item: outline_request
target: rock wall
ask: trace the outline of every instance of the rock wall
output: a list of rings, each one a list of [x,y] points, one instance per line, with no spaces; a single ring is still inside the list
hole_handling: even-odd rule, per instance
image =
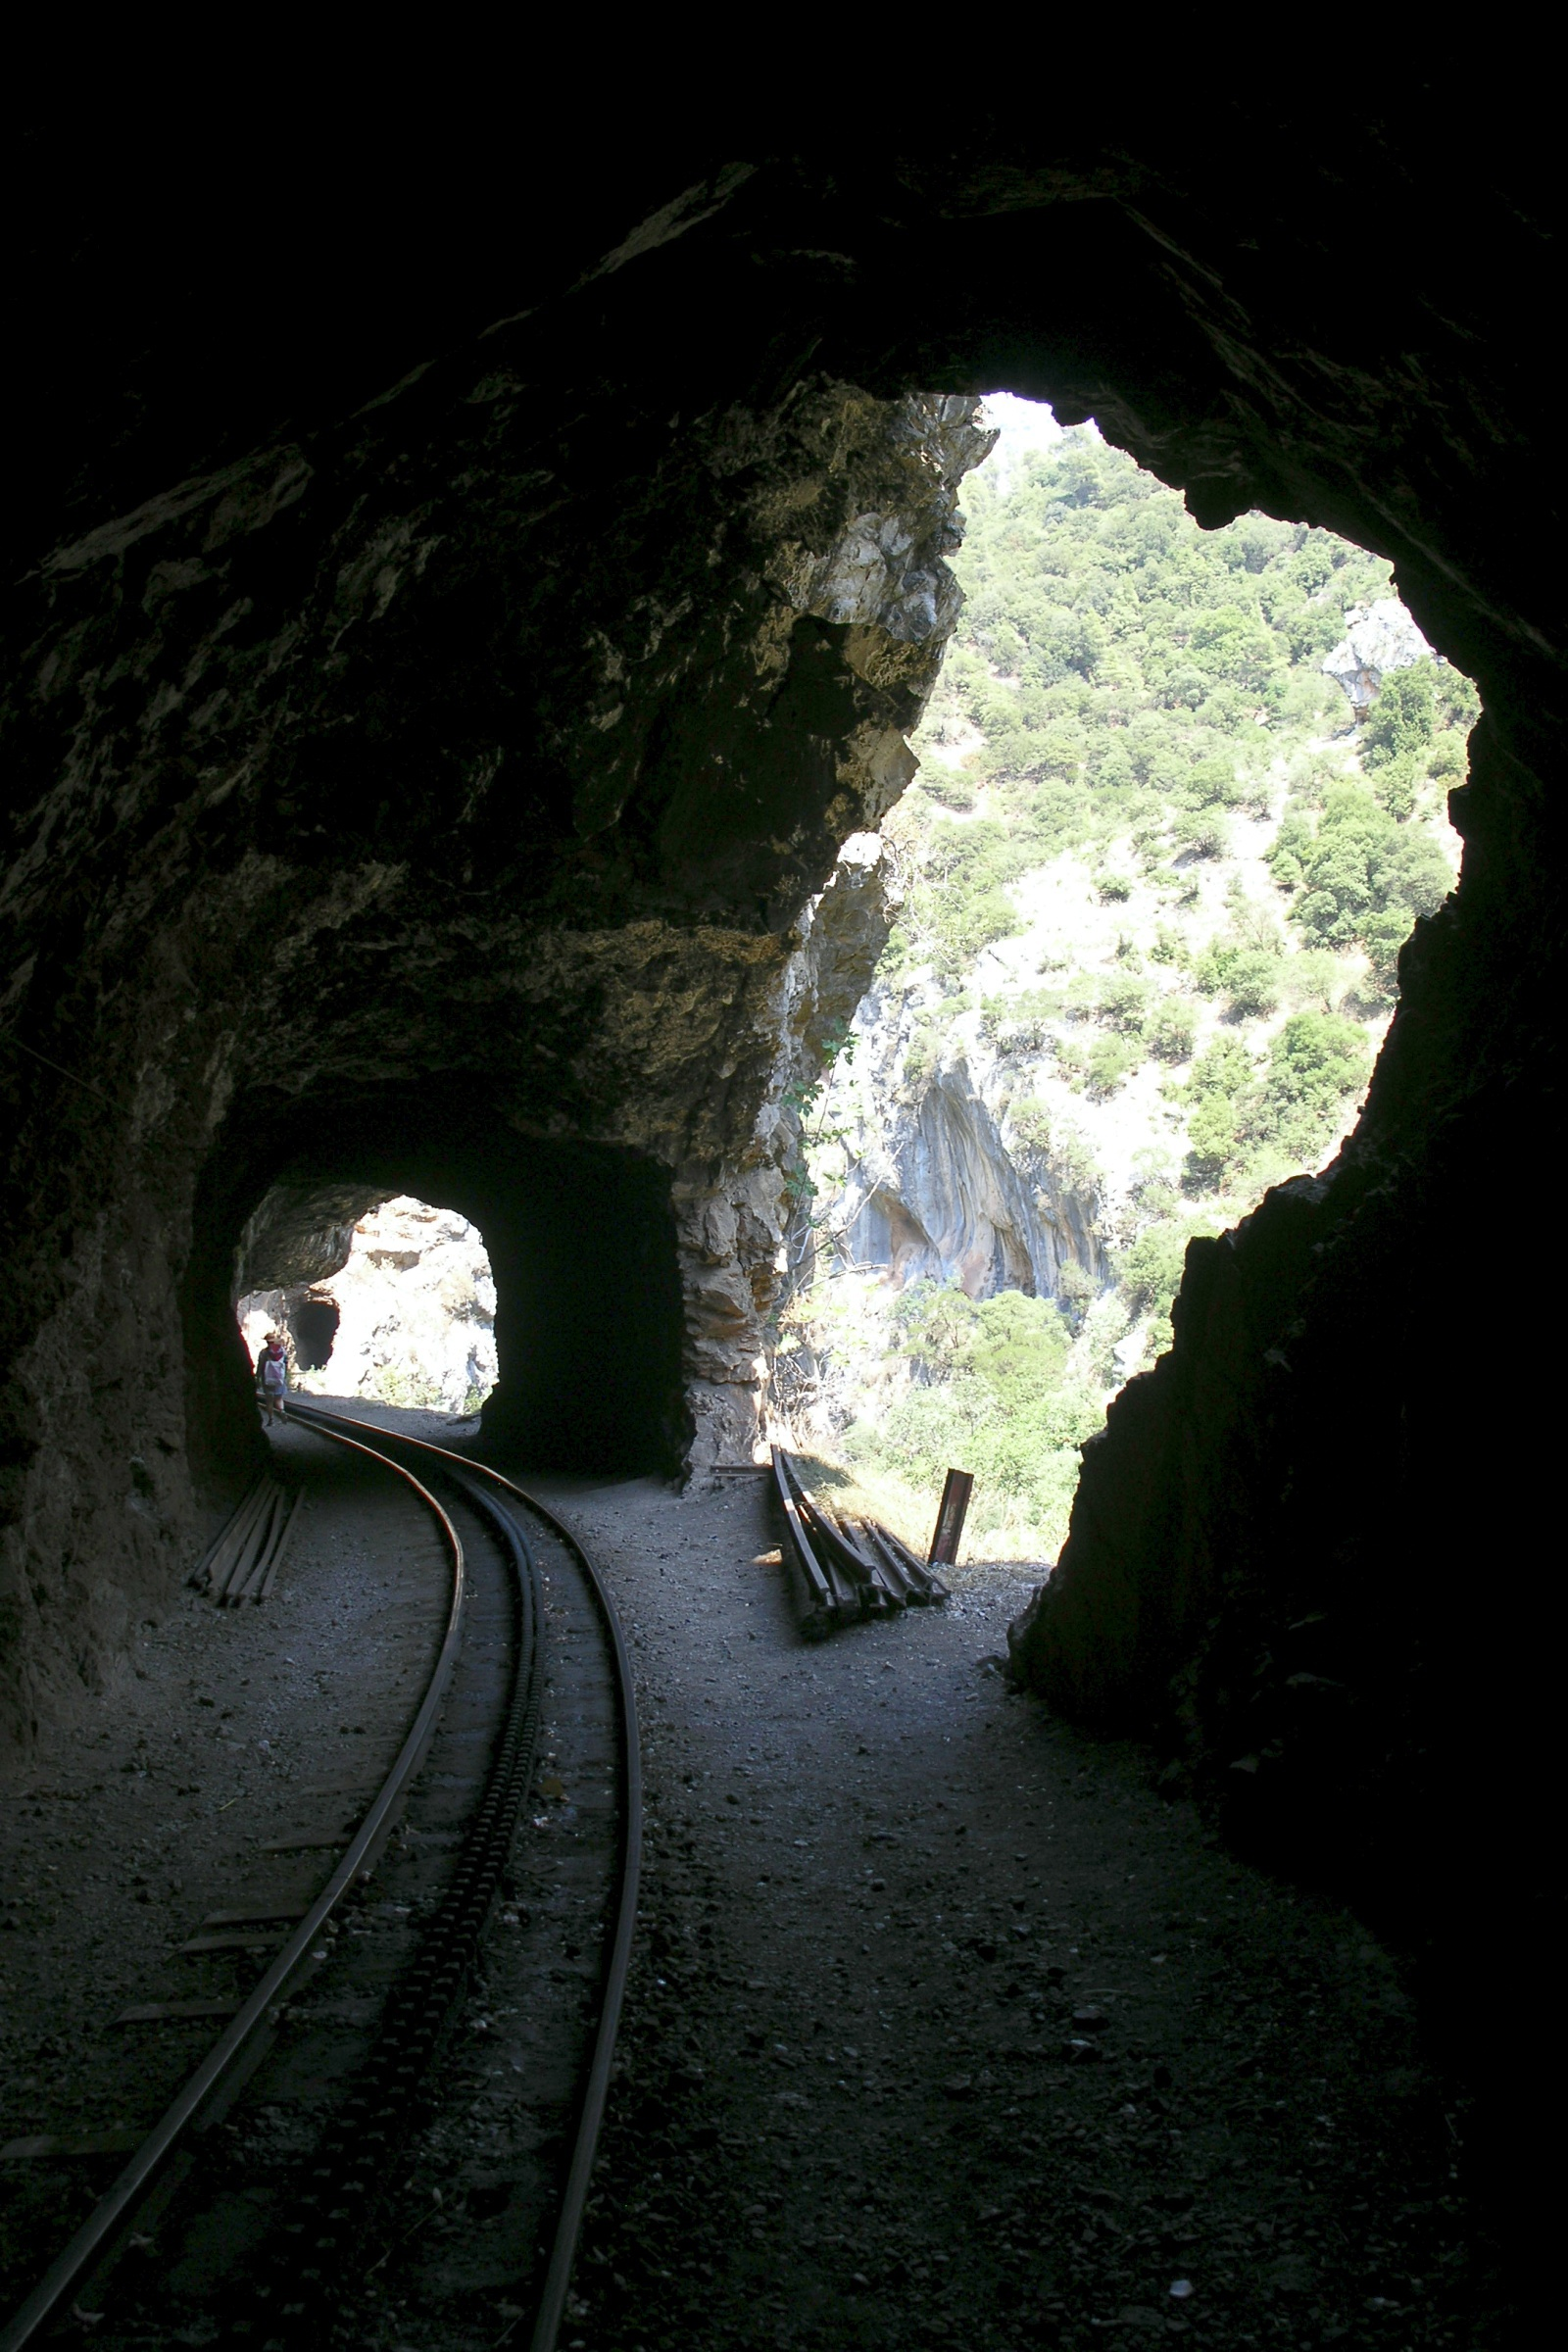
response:
[[[680,1459],[682,1414],[695,1462],[750,1458],[780,1174],[766,1135],[799,909],[850,832],[876,823],[910,772],[906,736],[933,677],[954,601],[946,566],[959,475],[984,446],[966,397],[878,399],[815,375],[760,412],[733,405],[698,416],[663,454],[662,517],[586,558],[633,466],[600,413],[541,467],[531,410],[496,343],[403,390],[367,419],[187,482],[51,553],[22,598],[29,640],[11,715],[12,755],[34,796],[8,875],[9,1022],[33,1053],[7,1073],[50,1137],[60,1201],[27,1244],[48,1270],[9,1293],[11,1693],[24,1722],[57,1677],[88,1673],[134,1593],[155,1593],[195,1542],[194,1497],[248,1476],[255,1444],[231,1298],[324,1278],[363,1209],[445,1152],[448,1200],[512,1190],[553,1228],[554,1288],[517,1355],[541,1367],[498,1398],[492,1423],[538,1459],[570,1421],[569,1383],[607,1378],[564,1347],[547,1380],[539,1325],[580,1315],[566,1262],[625,1258],[625,1277],[652,1299],[662,1278],[631,1271],[659,1235],[579,1231],[540,1153],[575,1140],[658,1169],[682,1225],[686,1393],[609,1415],[637,1458]]]
[[[1110,1279],[1097,1191],[1074,1182],[1072,1172],[1008,1132],[1007,1111],[1017,1075],[971,1038],[942,1052],[932,1066],[914,1029],[920,998],[872,988],[853,1021],[854,1057],[834,1074],[822,1119],[843,1137],[844,1170],[831,1199],[831,1253],[843,1267],[884,1268],[898,1287],[910,1280],[956,1281],[977,1299],[1005,1287],[1048,1298],[1057,1295],[1062,1266],[1075,1263],[1099,1285]]]

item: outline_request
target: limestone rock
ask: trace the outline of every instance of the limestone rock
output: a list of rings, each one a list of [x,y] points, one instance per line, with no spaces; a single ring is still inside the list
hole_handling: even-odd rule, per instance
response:
[[[1324,660],[1320,667],[1345,691],[1357,721],[1364,717],[1376,699],[1383,676],[1431,656],[1432,650],[1399,599],[1388,598],[1350,609],[1346,615],[1346,637]]]
[[[343,1397],[361,1396],[458,1415],[478,1410],[496,1384],[495,1288],[481,1234],[466,1218],[404,1196],[375,1204],[352,1229],[342,1264],[310,1286],[244,1297],[237,1311],[253,1360],[269,1327],[275,1321],[290,1335],[294,1385],[304,1391]]]

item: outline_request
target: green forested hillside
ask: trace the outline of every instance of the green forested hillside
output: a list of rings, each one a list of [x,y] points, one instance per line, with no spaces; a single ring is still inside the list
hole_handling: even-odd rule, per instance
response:
[[[786,1314],[784,1330],[824,1436],[867,1475],[902,1480],[922,1498],[949,1460],[981,1473],[980,1535],[1036,1554],[1059,1542],[1082,1441],[1123,1377],[1169,1343],[1168,1309],[1189,1237],[1234,1222],[1274,1180],[1320,1164],[1351,1118],[1393,1004],[1399,945],[1451,887],[1454,844],[1443,821],[1445,792],[1462,776],[1475,692],[1413,637],[1358,728],[1345,691],[1321,667],[1353,611],[1392,597],[1388,564],[1320,531],[1250,515],[1222,532],[1200,533],[1179,499],[1087,428],[969,485],[967,540],[955,562],[967,603],[917,745],[922,772],[885,828],[903,906],[874,988],[812,1126],[816,1283]],[[1007,1158],[1046,1213],[1076,1200],[1092,1246],[1059,1266],[1049,1298],[919,1279],[902,1289],[854,1266],[836,1242],[878,1166],[883,1190],[936,1076],[960,1070]]]
[[[1348,610],[1391,594],[1389,565],[1325,532],[1250,515],[1220,533],[1200,532],[1180,499],[1088,430],[1066,435],[1059,457],[1031,456],[1004,493],[975,475],[959,570],[967,602],[923,731],[923,774],[894,827],[913,851],[910,901],[885,968],[919,956],[955,978],[968,971],[981,948],[1020,926],[1006,883],[1067,848],[1088,855],[1123,844],[1147,873],[1175,884],[1181,862],[1223,856],[1238,812],[1271,816],[1277,806],[1281,757],[1291,760],[1291,792],[1275,868],[1310,940],[1371,949],[1384,985],[1415,912],[1431,910],[1448,887],[1448,870],[1423,832],[1399,833],[1435,781],[1455,782],[1477,702],[1467,680],[1433,662],[1396,674],[1363,732],[1367,788],[1324,804],[1346,761],[1313,754],[1348,722],[1345,695],[1321,670],[1322,658],[1344,635]]]

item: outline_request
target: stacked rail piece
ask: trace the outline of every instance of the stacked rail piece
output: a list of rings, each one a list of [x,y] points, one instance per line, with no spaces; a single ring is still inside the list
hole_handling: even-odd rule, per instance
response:
[[[251,1488],[186,1581],[198,1591],[209,1592],[220,1606],[238,1605],[247,1598],[259,1603],[268,1596],[304,1503],[303,1491],[291,1491],[266,1473]]]
[[[947,1587],[893,1533],[874,1520],[833,1514],[816,1502],[804,1487],[791,1454],[776,1445],[772,1449],[773,1470],[790,1545],[807,1586],[808,1607],[802,1630],[823,1636],[835,1625],[913,1606],[935,1605],[949,1598]]]

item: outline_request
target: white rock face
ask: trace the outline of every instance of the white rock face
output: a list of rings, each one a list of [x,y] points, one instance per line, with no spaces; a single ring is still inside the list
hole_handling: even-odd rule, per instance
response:
[[[1383,675],[1431,656],[1432,650],[1398,599],[1390,598],[1350,609],[1346,614],[1347,637],[1322,661],[1322,670],[1343,688],[1359,721],[1375,702]]]
[[[262,1294],[239,1301],[241,1323],[253,1359],[274,1322],[289,1332],[292,1384],[307,1392],[368,1398],[458,1414],[474,1411],[497,1383],[497,1362],[493,1324],[497,1297],[482,1235],[461,1215],[400,1196],[371,1210],[354,1229],[349,1259],[338,1273],[301,1293]],[[310,1369],[311,1309],[335,1305],[339,1320],[326,1364]]]
[[[818,554],[798,541],[782,540],[769,565],[769,573],[797,610],[842,625],[873,625],[898,642],[912,644],[949,635],[963,601],[956,580],[940,558],[941,547],[957,544],[956,523],[949,536],[933,542],[929,515],[900,510],[862,513],[849,519],[830,548]],[[987,456],[998,436],[975,423],[973,401],[966,395],[908,396],[896,411],[895,435],[927,451],[933,475],[945,469],[953,478],[955,508],[957,478]]]

